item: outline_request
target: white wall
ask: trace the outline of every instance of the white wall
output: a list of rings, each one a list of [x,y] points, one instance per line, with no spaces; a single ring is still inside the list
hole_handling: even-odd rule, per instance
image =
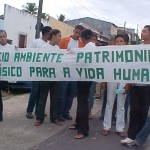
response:
[[[4,20],[0,19],[0,30],[3,30],[4,28]]]
[[[4,30],[6,30],[8,37],[8,39],[12,40],[12,44],[16,46],[18,46],[19,42],[19,34],[21,33],[25,35],[27,35],[27,47],[30,47],[32,42],[35,38],[35,26],[37,21],[37,17],[34,16],[17,9],[8,5],[5,5],[4,18]],[[48,25],[48,21],[44,20],[42,20],[43,25],[46,26]]]

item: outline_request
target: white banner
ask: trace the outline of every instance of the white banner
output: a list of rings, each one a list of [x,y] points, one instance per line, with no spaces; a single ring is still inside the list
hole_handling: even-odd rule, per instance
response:
[[[9,49],[0,49],[0,80],[23,81],[86,81],[109,82],[114,82],[135,83],[150,84],[150,45],[140,45],[136,46],[115,46],[97,47],[93,49],[87,49],[83,48],[79,49],[73,49],[69,51],[64,50],[48,49],[34,49],[28,48],[15,50]]]

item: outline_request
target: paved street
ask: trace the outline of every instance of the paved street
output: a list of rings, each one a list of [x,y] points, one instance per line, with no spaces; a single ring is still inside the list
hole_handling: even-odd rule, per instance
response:
[[[102,121],[99,120],[101,104],[101,101],[95,101],[95,104],[93,112],[95,114],[94,119],[90,120],[90,136],[82,140],[75,140],[74,137],[77,131],[68,131],[68,127],[73,121],[66,121],[63,126],[59,127],[49,122],[49,115],[43,124],[39,127],[33,127],[34,120],[29,120],[25,118],[25,111],[29,95],[30,94],[22,94],[24,95],[15,96],[9,99],[4,101],[4,122],[0,124],[1,129],[0,132],[0,150],[56,150],[110,150],[125,150],[129,148],[124,147],[119,144],[120,138],[113,132],[115,131],[113,128],[111,134],[107,137],[101,136],[100,132],[102,129]],[[75,98],[71,113],[75,119],[76,105],[76,100]],[[46,113],[48,113],[49,103],[47,103]]]

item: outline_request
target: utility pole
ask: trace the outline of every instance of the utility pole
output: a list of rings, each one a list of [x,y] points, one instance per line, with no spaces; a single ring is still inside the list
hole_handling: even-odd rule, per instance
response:
[[[124,23],[124,33],[126,30],[126,20]]]
[[[36,31],[35,37],[37,40],[40,36],[41,22],[42,12],[43,0],[39,0],[38,14],[37,18]]]
[[[136,44],[139,44],[139,38],[138,34],[139,30],[138,31],[139,25],[137,23],[137,29],[136,33],[137,31],[136,40]]]

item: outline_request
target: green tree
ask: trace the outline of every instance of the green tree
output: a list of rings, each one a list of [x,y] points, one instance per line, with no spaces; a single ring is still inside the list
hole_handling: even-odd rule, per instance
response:
[[[66,18],[65,15],[61,14],[58,16],[57,16],[59,21],[64,22]]]
[[[33,15],[37,15],[37,11],[38,9],[36,5],[36,3],[25,3],[27,4],[22,6],[23,9],[22,10],[29,13]]]
[[[43,13],[42,14],[42,18],[48,20],[49,20],[50,16],[49,14]]]

